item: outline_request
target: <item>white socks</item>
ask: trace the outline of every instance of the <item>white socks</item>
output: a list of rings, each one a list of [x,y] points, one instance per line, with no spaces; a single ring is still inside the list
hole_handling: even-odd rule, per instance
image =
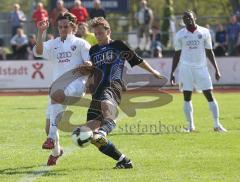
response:
[[[118,160],[118,162],[121,162],[125,157],[125,155],[123,153]]]
[[[60,154],[60,149],[61,149],[59,141],[59,134],[57,130],[56,132],[55,143],[55,147],[56,148],[52,149],[52,155],[55,156],[61,155]]]
[[[58,114],[64,111],[65,110],[65,106],[61,104],[52,104],[49,106],[50,112],[50,124],[49,133],[48,137],[54,139],[52,140],[56,140],[57,130],[57,118]]]
[[[184,112],[187,120],[189,124],[188,127],[190,129],[195,129],[193,117],[193,109],[192,102],[190,101],[188,102],[184,101]],[[216,100],[215,100],[211,102],[208,102],[210,111],[211,111],[213,116],[214,122],[214,127],[218,127],[220,126],[219,117],[219,108]]]
[[[214,122],[214,127],[219,127],[220,126],[219,119],[219,108],[216,100],[215,100],[211,102],[208,102],[210,111],[211,111],[213,116]]]
[[[185,116],[188,122],[188,129],[195,129],[193,117],[193,108],[192,103],[193,102],[189,101],[190,102],[184,101],[184,110]]]

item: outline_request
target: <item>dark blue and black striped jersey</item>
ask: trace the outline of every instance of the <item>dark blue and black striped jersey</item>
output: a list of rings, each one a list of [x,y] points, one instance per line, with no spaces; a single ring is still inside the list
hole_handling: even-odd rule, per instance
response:
[[[123,76],[124,64],[126,60],[131,66],[132,67],[139,64],[143,62],[142,58],[141,58],[132,50],[125,44],[121,41],[119,40],[115,40],[106,45],[101,46],[99,45],[92,46],[89,52],[91,61],[93,64],[94,68],[95,68],[93,73],[94,79],[94,86],[97,90],[105,88],[110,86],[113,81],[117,81],[118,82],[123,83]]]

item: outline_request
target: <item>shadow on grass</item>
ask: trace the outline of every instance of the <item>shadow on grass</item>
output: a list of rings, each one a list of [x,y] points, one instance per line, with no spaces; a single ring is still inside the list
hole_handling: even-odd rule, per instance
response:
[[[20,167],[12,168],[1,169],[0,172],[0,176],[3,175],[18,175],[20,174],[34,176],[53,176],[58,175],[56,176],[65,175],[67,174],[63,173],[66,170],[64,169],[55,170],[51,170],[52,168],[47,166],[41,165],[33,165],[31,166],[24,166]]]

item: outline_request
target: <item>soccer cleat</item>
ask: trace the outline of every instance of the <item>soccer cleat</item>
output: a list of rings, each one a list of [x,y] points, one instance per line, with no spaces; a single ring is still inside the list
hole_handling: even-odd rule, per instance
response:
[[[100,133],[95,133],[92,139],[92,143],[97,145],[100,146],[106,146],[108,144],[108,140],[105,136]]]
[[[121,161],[116,163],[116,167],[115,165],[114,169],[129,169],[133,168],[132,161],[130,160],[127,162],[124,160]]]
[[[217,132],[227,132],[227,130],[221,125],[217,126],[219,127],[214,127],[214,131]]]
[[[56,156],[50,155],[48,159],[47,166],[51,166],[56,165],[57,159],[61,156],[63,155],[63,149],[61,149],[60,152],[60,154]]]
[[[183,128],[183,132],[188,133],[192,132],[196,132],[196,129],[194,128]]]
[[[47,138],[47,140],[43,143],[42,148],[43,149],[53,149],[55,147],[54,140],[51,138]]]

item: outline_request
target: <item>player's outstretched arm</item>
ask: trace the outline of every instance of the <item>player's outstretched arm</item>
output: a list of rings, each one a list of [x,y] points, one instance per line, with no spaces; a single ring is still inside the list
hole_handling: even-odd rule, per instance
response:
[[[216,61],[215,56],[212,49],[206,49],[206,55],[214,67],[215,69],[215,77],[217,81],[220,79],[221,75]]]
[[[43,43],[44,39],[43,37],[45,36],[43,36],[45,32],[49,26],[49,24],[48,20],[41,20],[43,21],[39,21],[37,24],[38,32],[37,36],[36,49],[36,53],[40,55],[44,54],[43,53]]]
[[[164,78],[159,72],[151,67],[147,62],[143,60],[143,62],[137,65],[149,72],[153,74],[156,78],[160,79]]]
[[[170,76],[170,79],[171,85],[175,85],[176,84],[175,79],[174,72],[177,67],[178,64],[180,59],[181,51],[180,49],[179,51],[175,51],[172,63],[172,68]]]

